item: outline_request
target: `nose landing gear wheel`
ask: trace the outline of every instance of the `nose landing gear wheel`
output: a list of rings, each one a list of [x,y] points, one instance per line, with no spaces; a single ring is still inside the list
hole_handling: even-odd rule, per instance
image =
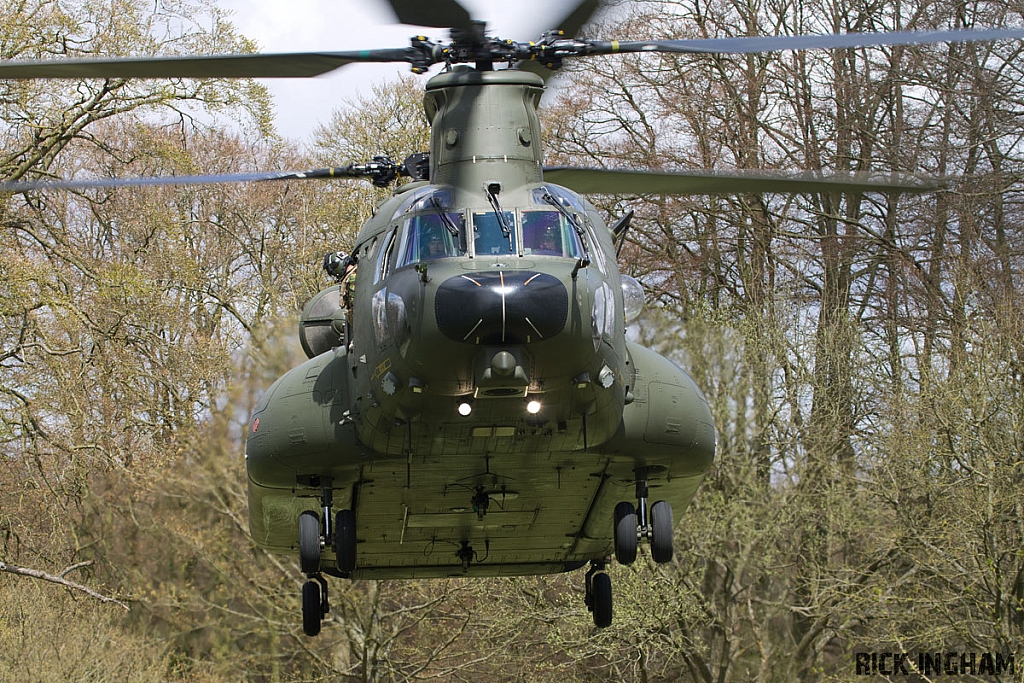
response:
[[[299,515],[299,551],[301,572],[308,575],[314,574],[320,571],[321,544],[320,533],[320,521],[317,513],[307,510]]]
[[[625,501],[617,504],[614,513],[614,543],[616,558],[622,564],[630,564],[635,560],[638,540],[642,538],[649,539],[652,558],[657,564],[671,562],[673,555],[673,518],[671,504],[664,500],[656,502],[648,508],[648,484],[647,479],[649,468],[639,467],[635,469],[637,506]],[[635,534],[629,535],[630,524],[635,530]]]
[[[670,562],[673,556],[673,521],[671,505],[666,501],[658,501],[651,506],[651,537],[650,541],[652,557],[656,563],[665,563]]]
[[[334,548],[336,555],[337,567],[340,572],[350,572],[356,568],[356,530],[353,510],[345,509],[339,511],[336,516]]]
[[[614,513],[614,545],[616,560],[623,565],[629,565],[635,561],[637,554],[638,541],[637,518],[635,509],[632,503],[623,501],[617,504]]]

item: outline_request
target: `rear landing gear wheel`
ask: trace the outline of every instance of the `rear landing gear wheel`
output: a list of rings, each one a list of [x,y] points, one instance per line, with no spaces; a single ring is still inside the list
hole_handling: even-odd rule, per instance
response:
[[[636,560],[638,543],[637,519],[635,507],[629,502],[621,502],[616,505],[614,513],[614,544],[616,560],[621,564],[626,565],[632,564]]]
[[[656,563],[666,563],[671,561],[673,556],[673,518],[671,505],[666,501],[658,501],[652,505],[650,513],[651,519],[651,536],[650,540],[652,557]]]
[[[335,519],[335,526],[334,549],[336,554],[337,568],[340,572],[348,573],[355,569],[356,563],[356,530],[353,510],[345,509],[338,512]]]
[[[606,573],[598,573],[593,576],[592,583],[593,618],[595,626],[599,628],[604,628],[610,626],[612,619],[612,589],[610,576]]]
[[[310,575],[320,572],[321,547],[320,542],[320,520],[317,513],[307,510],[299,515],[299,551],[301,571],[305,574]]]
[[[612,620],[612,593],[610,576],[605,571],[607,564],[612,558],[608,557],[600,560],[591,560],[591,565],[585,576],[585,603],[588,610],[592,612],[595,625],[599,628],[604,628],[610,625]]]
[[[302,586],[302,610],[303,632],[308,636],[312,637],[318,635],[321,629],[322,613],[321,590],[320,584],[314,580],[309,580]]]

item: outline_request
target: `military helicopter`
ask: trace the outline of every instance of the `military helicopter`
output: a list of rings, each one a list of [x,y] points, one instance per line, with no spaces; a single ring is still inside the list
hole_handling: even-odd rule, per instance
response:
[[[251,418],[246,446],[251,536],[264,549],[297,554],[306,580],[301,592],[303,630],[317,635],[330,608],[325,575],[351,579],[548,574],[586,568],[584,599],[597,628],[612,622],[611,558],[630,565],[644,540],[655,563],[673,559],[674,516],[686,509],[713,461],[717,436],[708,401],[688,374],[671,361],[625,338],[625,327],[643,308],[643,288],[617,268],[616,258],[633,214],[622,215],[609,226],[581,193],[710,194],[760,192],[924,192],[940,187],[942,181],[805,174],[625,171],[544,166],[538,105],[548,76],[568,58],[619,53],[727,53],[1023,38],[1024,29],[642,41],[597,41],[572,38],[599,6],[599,0],[583,0],[537,42],[496,39],[455,0],[389,0],[401,23],[452,30],[450,43],[437,43],[418,35],[405,48],[323,53],[257,54],[0,63],[0,78],[69,78],[308,77],[356,62],[408,62],[416,73],[443,66],[425,85],[424,108],[432,129],[429,152],[410,155],[401,165],[381,156],[367,163],[297,172],[3,183],[4,192],[103,186],[365,177],[381,187],[408,176],[361,229],[350,252],[327,254],[323,269],[335,282],[312,298],[301,313],[299,340],[309,360],[286,373],[265,392]]]

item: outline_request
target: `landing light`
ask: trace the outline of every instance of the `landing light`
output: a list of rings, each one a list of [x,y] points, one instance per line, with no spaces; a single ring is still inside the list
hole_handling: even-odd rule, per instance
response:
[[[458,405],[457,411],[458,409],[459,414],[465,417],[470,415],[472,411],[472,404],[468,402],[463,402]]]
[[[621,278],[621,286],[623,295],[624,307],[624,319],[627,324],[633,322],[638,319],[643,309],[645,301],[645,295],[642,285],[635,279],[629,276],[623,275]]]
[[[534,400],[530,400],[527,404],[526,408],[528,413],[536,415],[541,409],[541,402]]]

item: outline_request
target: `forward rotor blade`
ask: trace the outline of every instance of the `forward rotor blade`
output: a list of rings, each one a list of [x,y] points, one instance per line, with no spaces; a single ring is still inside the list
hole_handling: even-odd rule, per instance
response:
[[[472,26],[472,18],[467,10],[454,0],[387,0],[400,23],[418,26],[423,26],[439,28],[455,28],[467,30]]]
[[[150,57],[128,58],[18,61],[0,62],[0,79],[63,78],[79,79],[91,78],[293,78],[317,76],[354,62],[410,62],[409,48],[397,48],[359,51],[259,54],[217,55],[190,57]]]
[[[365,173],[355,173],[352,166],[345,167],[331,167],[301,171],[287,171],[223,174],[123,178],[101,178],[74,180],[47,180],[0,182],[0,192],[9,192],[14,193],[35,190],[59,190],[145,186],[190,185],[289,180],[301,180],[319,178],[364,177]]]
[[[581,0],[573,9],[571,12],[564,17],[557,23],[549,28],[562,30],[567,37],[575,37],[583,27],[602,4],[602,0]]]
[[[575,37],[594,13],[602,4],[602,0],[581,0],[569,14],[548,29],[560,30],[568,37]],[[546,83],[555,71],[535,60],[524,60],[517,63],[516,68],[534,73],[540,76]]]
[[[930,31],[926,32],[856,33],[812,35],[739,37],[712,39],[645,41],[594,41],[590,44],[596,49],[588,50],[588,54],[607,54],[633,52],[724,54],[761,53],[788,50],[827,49],[960,42],[988,41],[1024,38],[1024,28],[1004,28],[1003,29]]]
[[[926,180],[853,174],[844,176],[826,176],[814,173],[792,174],[735,171],[728,173],[717,173],[702,171],[661,172],[568,167],[544,167],[544,179],[584,194],[689,195],[712,195],[758,193],[876,192],[881,193],[922,193],[941,189],[943,182],[935,179]]]

